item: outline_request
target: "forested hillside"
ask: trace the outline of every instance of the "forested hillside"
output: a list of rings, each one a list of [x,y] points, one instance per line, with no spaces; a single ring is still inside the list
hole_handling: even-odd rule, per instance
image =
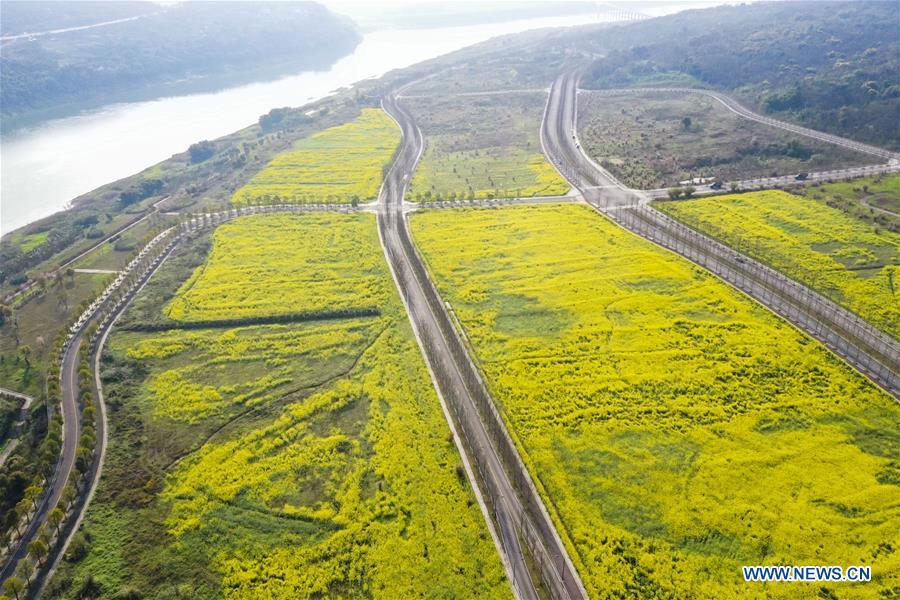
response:
[[[62,3],[55,0],[34,0],[32,1],[4,1],[2,8],[2,20],[0,20],[0,34],[4,37],[76,27],[80,27],[143,15],[159,11],[161,6],[148,1],[114,0],[86,0]]]
[[[137,19],[101,27],[3,41],[0,62],[0,102],[4,117],[17,116],[69,103],[102,102],[160,95],[164,93],[212,89],[241,77],[248,80],[301,69],[325,67],[352,50],[361,39],[352,22],[313,2],[191,2],[163,5],[149,3],[87,2],[27,2],[3,1],[4,22],[12,14],[13,26],[4,25],[4,36],[63,27],[81,26],[143,14]],[[51,26],[37,24],[46,13],[58,13]]]
[[[780,118],[788,118],[804,125],[895,149],[900,141],[900,82],[896,77],[900,70],[900,5],[896,2],[772,2],[686,12],[586,35],[589,47],[605,56],[596,60],[582,85],[599,88],[678,82],[721,89],[737,93],[746,103]]]

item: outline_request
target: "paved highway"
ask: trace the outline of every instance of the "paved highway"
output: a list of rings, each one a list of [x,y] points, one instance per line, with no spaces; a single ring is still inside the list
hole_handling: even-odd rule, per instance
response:
[[[72,265],[85,256],[106,245],[111,241],[155,214],[159,213],[159,206],[170,198],[172,195],[167,195],[151,205],[150,211],[137,219],[125,225],[101,239],[90,247],[71,258],[67,259],[57,267],[46,273],[49,277],[63,270]],[[20,286],[15,290],[7,294],[3,299],[3,303],[9,304],[16,298],[31,289],[37,284],[37,280],[30,280]]]
[[[820,141],[836,145],[885,160],[885,164],[863,166],[809,173],[807,178],[801,182],[796,179],[796,173],[773,177],[766,177],[727,182],[736,184],[740,190],[757,189],[768,189],[806,183],[870,176],[900,171],[900,153],[894,152],[846,138],[814,130],[755,113],[730,96],[716,91],[692,88],[668,87],[658,88],[621,88],[606,90],[583,90],[582,93],[609,96],[623,94],[648,94],[652,93],[685,94],[697,94],[712,98],[722,104],[725,108],[741,117]],[[669,188],[658,188],[649,190],[635,191],[643,200],[667,198]],[[707,185],[694,185],[696,196],[723,192],[714,190]]]
[[[251,214],[281,212],[319,212],[323,211],[352,212],[351,206],[317,205],[278,205],[250,207],[196,215],[178,231],[158,253],[150,253],[150,248],[162,246],[161,241],[167,238],[162,234],[149,243],[142,252],[143,258],[129,263],[115,285],[129,284],[128,292],[117,300],[118,287],[112,292],[107,291],[101,300],[95,301],[82,317],[62,355],[60,381],[62,393],[63,444],[52,481],[28,527],[21,538],[16,542],[0,572],[0,583],[12,575],[18,560],[27,554],[27,544],[34,538],[50,512],[57,504],[74,466],[81,429],[80,416],[77,400],[79,393],[78,368],[78,353],[88,326],[102,310],[112,305],[109,313],[100,323],[97,333],[100,340],[100,350],[115,321],[161,265],[184,235],[208,227],[215,226],[237,217]],[[106,434],[105,407],[101,404],[95,427],[99,458],[94,474],[83,495],[86,499],[75,503],[74,526],[70,514],[64,527],[65,540],[62,545],[56,544],[43,568],[36,573],[34,580],[43,588],[83,517],[98,482],[105,450]],[[99,357],[95,354],[92,361],[94,381],[99,383]],[[141,274],[136,281],[128,282],[124,276],[131,271]]]
[[[618,88],[606,90],[586,90],[587,93],[602,95],[614,95],[626,93],[646,94],[651,93],[686,94],[695,94],[707,96],[719,102],[727,109],[733,113],[744,118],[793,133],[881,158],[887,161],[900,161],[900,153],[895,152],[839,136],[811,129],[758,114],[741,104],[738,100],[718,91],[696,88],[672,87],[649,87],[647,88]]]
[[[0,573],[0,582],[13,575],[17,561],[27,555],[27,544],[34,539],[50,511],[56,507],[74,465],[80,433],[80,412],[77,404],[78,382],[78,354],[82,341],[80,335],[69,344],[63,355],[61,368],[62,410],[63,441],[60,457],[54,474],[49,483],[49,492],[45,493],[28,527],[12,548]]]
[[[627,189],[582,152],[575,133],[577,77],[573,72],[558,77],[552,86],[542,129],[542,140],[546,154],[592,206],[626,228],[699,264],[746,293],[821,341],[836,353],[896,397],[900,396],[900,349],[896,341],[823,296],[750,258],[680,223],[645,204],[646,197],[640,191]]]
[[[499,534],[501,550],[513,588],[519,598],[534,599],[538,596],[525,559],[524,541],[540,566],[542,581],[553,597],[574,598],[586,597],[583,587],[543,506],[527,475],[523,465],[513,463],[518,456],[497,412],[425,268],[412,243],[403,211],[403,196],[423,147],[422,135],[410,116],[393,96],[383,100],[383,107],[399,124],[403,133],[403,141],[395,162],[385,179],[380,196],[381,209],[378,213],[378,227],[384,250],[419,341],[442,398],[452,413],[456,431],[460,431],[467,455],[476,466],[480,477],[475,486],[489,498],[493,511],[493,523]]]
[[[147,253],[148,249],[166,237],[160,233],[145,249],[140,255],[126,266],[119,278],[105,290],[103,296],[90,305],[70,331],[71,335],[63,349],[61,358],[60,383],[61,393],[60,414],[62,425],[62,448],[52,477],[47,483],[44,494],[25,532],[13,545],[0,572],[0,582],[13,575],[17,561],[27,555],[27,544],[36,537],[51,510],[58,505],[63,490],[68,483],[75,464],[81,431],[81,416],[78,401],[80,386],[78,374],[79,352],[85,342],[84,335],[88,326],[104,306],[110,303],[113,296],[126,282],[126,275],[133,271],[139,272],[148,265],[150,257]],[[118,306],[126,304],[136,292],[134,284]],[[104,439],[103,423],[97,422],[96,439]],[[149,277],[150,273],[142,272],[142,281]]]
[[[855,167],[816,172],[810,172],[805,180],[798,180],[795,174],[724,182],[723,188],[719,190],[711,189],[710,184],[694,185],[695,191],[694,196],[727,193],[732,183],[736,185],[739,190],[761,190],[777,188],[784,188],[801,184],[835,181],[900,172],[900,163],[892,162],[884,164]],[[649,190],[641,190],[640,195],[646,199],[663,199],[668,198],[669,188],[657,188]]]

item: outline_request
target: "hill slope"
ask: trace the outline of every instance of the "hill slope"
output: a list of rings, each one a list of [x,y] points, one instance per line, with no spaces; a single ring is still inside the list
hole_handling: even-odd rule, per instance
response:
[[[3,41],[0,75],[0,101],[3,117],[20,116],[69,104],[89,104],[214,89],[238,78],[248,80],[305,69],[326,67],[355,48],[361,38],[352,23],[314,2],[192,2],[162,6],[150,3],[42,2],[13,1],[4,2],[4,18],[9,11],[18,25],[4,31],[4,35],[93,24],[142,14],[138,19],[87,29]],[[40,15],[58,13],[53,19],[41,20]]]

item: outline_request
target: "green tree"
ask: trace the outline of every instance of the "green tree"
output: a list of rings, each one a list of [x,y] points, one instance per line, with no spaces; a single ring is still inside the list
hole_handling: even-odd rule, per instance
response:
[[[17,564],[16,571],[17,576],[21,578],[25,582],[26,586],[30,581],[35,569],[33,564],[27,557],[19,560]]]
[[[687,116],[686,116],[682,118],[681,122],[682,126],[685,131],[689,130],[691,128],[692,122],[691,118]]]
[[[47,555],[49,550],[47,544],[40,540],[33,540],[27,544],[28,554],[33,557],[39,566],[43,566],[43,562]]]
[[[65,513],[61,509],[57,507],[50,512],[48,516],[48,521],[50,524],[56,531],[59,536],[60,533],[60,526],[65,517]]]
[[[3,588],[6,593],[14,596],[17,600],[20,598],[20,594],[23,594],[25,589],[25,584],[20,578],[13,576],[7,579],[3,584]]]
[[[18,528],[22,523],[24,519],[27,524],[27,518],[31,511],[31,507],[29,499],[24,498],[17,503],[14,510],[16,514],[18,526],[17,527],[17,532],[21,533]]]
[[[25,362],[26,368],[30,368],[31,366],[30,359],[32,352],[31,346],[24,345],[20,347],[19,351],[21,355]]]
[[[37,507],[37,500],[40,496],[43,491],[42,487],[38,485],[32,485],[25,489],[24,499],[25,498],[32,503],[34,509],[38,508]]]

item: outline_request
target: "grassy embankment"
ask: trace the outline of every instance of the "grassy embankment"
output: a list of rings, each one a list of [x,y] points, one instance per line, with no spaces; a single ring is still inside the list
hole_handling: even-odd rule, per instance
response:
[[[832,594],[875,598],[897,586],[900,563],[890,544],[900,520],[896,499],[897,404],[817,343],[697,267],[622,230],[580,205],[563,205],[492,210],[432,211],[412,217],[413,233],[436,278],[437,285],[459,318],[493,393],[569,547],[590,595],[598,597],[725,597],[816,598]],[[871,564],[874,581],[864,585],[744,584],[740,569],[745,564]]]
[[[589,154],[629,186],[642,189],[674,186],[690,177],[709,176],[726,181],[821,170],[879,162],[875,158],[860,154],[829,144],[794,135],[779,129],[754,122],[734,114],[714,99],[693,94],[669,95],[658,93],[603,95],[584,91],[579,98],[579,135]]]
[[[59,277],[47,278],[44,285],[39,285],[12,305],[14,315],[0,326],[0,386],[39,396],[41,386],[53,340],[60,329],[82,310],[83,303],[94,299],[115,275],[111,274],[75,272],[78,268],[116,271],[124,267],[139,247],[159,231],[161,222],[147,219],[121,235],[115,241],[102,245],[73,264],[71,272],[62,272]],[[26,368],[22,348],[28,348],[30,367]]]
[[[900,234],[866,223],[837,208],[831,208],[816,200],[779,191],[766,191],[656,204],[661,210],[777,269],[824,294],[895,337],[900,336]]]
[[[376,199],[385,167],[389,164],[400,139],[400,131],[392,119],[380,109],[367,108],[353,121],[327,129],[297,142],[291,150],[278,155],[233,196],[233,201],[242,204],[271,201],[301,203],[350,203],[354,198],[361,203]]]
[[[541,153],[539,129],[547,94],[531,93],[468,97],[458,96],[411,97],[404,100],[422,130],[425,140],[425,148],[407,195],[413,200],[486,198],[495,197],[563,195],[568,192],[569,187]]]
[[[830,183],[814,184],[794,190],[794,192],[824,203],[830,207],[838,209],[857,219],[873,225],[878,229],[883,228],[900,233],[900,174],[892,174]]]
[[[156,311],[183,322],[372,306],[381,311],[378,316],[274,325],[144,333],[120,330],[111,338],[103,373],[110,406],[110,446],[103,480],[76,548],[81,559],[66,563],[59,584],[71,598],[93,580],[107,596],[137,588],[146,596],[220,597],[304,597],[331,596],[414,597],[508,597],[509,592],[495,548],[460,467],[460,460],[381,254],[373,215],[306,214],[245,217],[217,228],[209,258],[171,295],[186,267],[199,264],[203,245],[184,250],[143,293],[123,325],[134,326]]]

